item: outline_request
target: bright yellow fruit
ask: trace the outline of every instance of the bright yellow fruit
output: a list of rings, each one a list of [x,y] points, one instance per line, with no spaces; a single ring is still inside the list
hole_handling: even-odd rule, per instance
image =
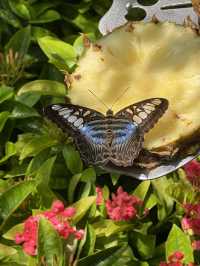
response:
[[[136,22],[138,23],[129,23],[124,26],[117,29],[90,46],[81,57],[78,62],[78,66],[74,73],[70,77],[71,85],[69,89],[69,96],[72,103],[89,107],[104,113],[107,111],[106,107],[92,95],[89,91],[90,90],[110,108],[118,97],[120,98],[113,107],[113,111],[116,112],[121,109],[136,102],[153,97],[163,97],[169,100],[169,109],[150,132],[146,134],[144,146],[150,150],[159,148],[168,145],[175,144],[179,141],[200,133],[200,37],[196,31],[189,27],[177,25],[169,22],[161,23],[149,22],[151,23]],[[128,87],[128,89],[122,96],[122,94]]]

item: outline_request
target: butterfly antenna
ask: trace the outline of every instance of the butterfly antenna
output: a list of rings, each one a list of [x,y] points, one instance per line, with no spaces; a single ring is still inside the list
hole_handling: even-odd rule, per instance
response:
[[[110,109],[111,109],[111,111],[114,106],[123,95],[128,91],[130,87],[128,87],[120,94],[112,105]]]
[[[89,92],[100,102],[107,108],[105,109],[111,109],[107,106],[109,105],[107,105],[95,94],[92,90],[88,89]]]

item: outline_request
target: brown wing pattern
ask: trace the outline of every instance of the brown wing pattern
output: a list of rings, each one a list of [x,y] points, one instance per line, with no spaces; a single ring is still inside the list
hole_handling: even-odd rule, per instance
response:
[[[53,104],[44,108],[44,113],[48,118],[54,122],[61,128],[68,133],[79,133],[80,129],[83,127],[86,122],[98,119],[103,119],[104,115],[99,112],[95,111],[95,110],[80,106],[71,104]]]
[[[151,98],[140,102],[138,102],[123,109],[116,113],[115,117],[119,118],[121,117],[126,118],[135,123],[141,131],[141,132],[145,133],[149,131],[161,117],[164,114],[168,107],[168,100],[163,98]]]

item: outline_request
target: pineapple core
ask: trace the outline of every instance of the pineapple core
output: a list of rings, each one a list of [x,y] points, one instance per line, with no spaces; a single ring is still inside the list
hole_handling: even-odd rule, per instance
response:
[[[149,22],[151,23],[138,22],[134,23],[129,23],[107,35],[95,43],[90,45],[78,61],[78,66],[75,71],[70,77],[69,97],[72,103],[92,108],[105,114],[107,110],[105,106],[100,102],[102,101],[110,108],[119,96],[119,99],[113,107],[114,113],[127,106],[142,100],[155,97],[162,97],[168,99],[169,103],[169,108],[153,129],[148,132],[145,136],[144,147],[150,150],[158,149],[167,145],[175,145],[181,140],[191,138],[200,133],[200,37],[197,32],[190,27],[177,25],[169,22],[159,23]],[[91,90],[101,101],[88,91]]]

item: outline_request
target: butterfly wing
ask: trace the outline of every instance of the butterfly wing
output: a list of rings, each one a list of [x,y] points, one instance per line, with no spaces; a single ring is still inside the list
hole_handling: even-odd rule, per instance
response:
[[[81,154],[82,159],[87,163],[97,164],[100,162],[106,160],[103,156],[105,148],[104,149],[105,139],[105,134],[98,134],[97,130],[100,125],[104,124],[105,116],[95,110],[80,106],[69,104],[54,104],[48,106],[44,109],[44,113],[49,119],[55,123],[65,132],[73,136],[77,147]],[[96,122],[98,124],[95,126]]]
[[[95,120],[104,118],[104,115],[92,109],[76,105],[70,104],[53,104],[44,108],[44,113],[50,120],[54,122],[61,128],[66,132],[71,134],[72,135],[80,133],[80,131],[84,126],[87,122]]]
[[[141,133],[145,133],[149,131],[161,117],[164,114],[168,107],[168,100],[163,98],[152,98],[139,102],[138,102],[123,109],[116,113],[115,117],[119,118],[121,117],[126,118],[133,122],[133,123],[137,125]]]

